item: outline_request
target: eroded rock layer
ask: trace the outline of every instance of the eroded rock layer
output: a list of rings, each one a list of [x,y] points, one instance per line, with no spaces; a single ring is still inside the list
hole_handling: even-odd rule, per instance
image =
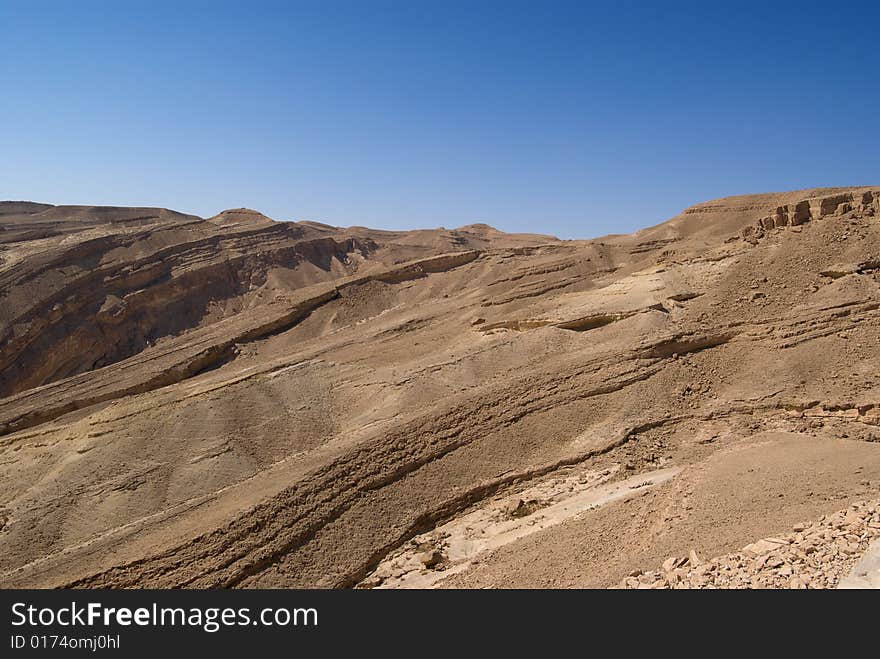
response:
[[[0,202],[0,585],[9,586],[196,587],[473,587],[751,585],[755,559],[735,554],[758,538],[782,537],[803,520],[822,520],[855,501],[877,500],[880,470],[880,187],[739,196],[696,205],[666,223],[633,234],[580,242],[502,233],[484,225],[429,231],[393,232],[274,221],[252,210],[232,209],[207,220],[160,209],[59,207],[23,202]],[[811,558],[807,580],[775,572],[760,582],[772,586],[835,585],[844,563],[829,560],[829,578]],[[860,558],[873,535],[848,543],[847,566]]]

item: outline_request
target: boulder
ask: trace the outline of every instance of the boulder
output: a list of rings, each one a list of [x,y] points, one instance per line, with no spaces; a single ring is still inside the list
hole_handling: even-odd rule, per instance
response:
[[[435,548],[421,553],[417,555],[417,560],[427,568],[430,569],[434,568],[441,564],[445,559],[444,555],[440,550]]]

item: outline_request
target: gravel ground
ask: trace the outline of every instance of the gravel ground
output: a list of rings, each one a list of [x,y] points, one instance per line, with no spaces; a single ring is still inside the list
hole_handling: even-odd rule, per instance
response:
[[[745,547],[741,551],[704,561],[692,551],[688,557],[669,557],[660,569],[630,574],[620,586],[630,589],[705,588],[784,588],[807,589],[834,588],[859,560],[873,541],[880,537],[880,499],[870,502],[859,502],[839,512],[824,516],[815,522],[799,524],[787,535],[762,539]]]

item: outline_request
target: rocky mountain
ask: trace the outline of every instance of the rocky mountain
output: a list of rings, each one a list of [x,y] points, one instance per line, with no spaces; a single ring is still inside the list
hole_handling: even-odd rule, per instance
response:
[[[503,233],[485,225],[403,232],[275,221],[251,209],[233,209],[205,219],[164,209],[61,206],[0,201],[0,585],[7,587],[518,587],[835,586],[872,553],[880,527],[880,186],[731,197],[695,205],[665,223],[631,234],[579,241]]]

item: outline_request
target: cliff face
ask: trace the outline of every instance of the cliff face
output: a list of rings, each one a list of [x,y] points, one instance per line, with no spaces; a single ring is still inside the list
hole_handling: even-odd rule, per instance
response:
[[[17,201],[0,204],[0,577],[0,585],[327,587],[675,585],[726,582],[702,573],[699,557],[726,557],[705,565],[726,567],[734,553],[764,537],[786,536],[793,526],[880,494],[880,187],[741,196],[701,203],[662,224],[628,235],[580,242],[502,233],[484,225],[403,233],[274,221],[250,209],[231,209],[206,220],[161,209],[63,208]],[[851,555],[833,554],[834,573],[810,565],[815,582],[832,586],[865,548],[866,534]],[[865,506],[850,528],[871,529],[873,508]],[[786,557],[791,574],[767,576],[766,584],[788,583],[800,565]],[[815,555],[832,555],[819,534]]]
[[[849,220],[870,218],[880,214],[880,191],[869,189],[858,189],[808,197],[793,203],[777,207],[768,215],[758,220],[755,224],[746,227],[741,231],[744,238],[751,241],[758,240],[765,235],[766,231],[777,228],[798,226],[810,221],[817,221],[832,217]]]
[[[405,236],[365,230],[352,232],[307,224],[277,222],[249,209],[233,209],[206,220],[162,209],[57,207],[21,202],[3,202],[0,212],[4,248],[0,253],[0,396],[6,396],[123,360],[161,341],[284,298],[308,286],[349,276],[361,270],[418,255],[427,255],[469,248],[467,237],[427,232],[399,246],[392,241]]]

